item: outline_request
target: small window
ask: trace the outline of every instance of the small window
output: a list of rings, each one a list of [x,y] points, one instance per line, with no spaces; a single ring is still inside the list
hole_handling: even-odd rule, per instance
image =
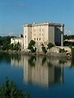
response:
[[[33,39],[36,40],[36,38]]]
[[[37,39],[38,41],[38,38]]]
[[[26,39],[26,34],[25,37]]]

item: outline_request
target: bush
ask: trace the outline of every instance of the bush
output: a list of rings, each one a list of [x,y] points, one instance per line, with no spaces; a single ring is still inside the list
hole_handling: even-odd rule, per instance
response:
[[[36,42],[33,40],[31,40],[29,44],[29,46],[34,46]]]
[[[21,49],[21,46],[19,42],[16,44],[11,44],[10,47],[11,50],[17,50],[17,51]]]
[[[31,40],[28,46],[28,48],[32,53],[36,52],[35,41],[33,40]]]
[[[16,87],[16,86],[12,80],[10,83],[7,77],[5,81],[0,88],[0,98],[31,98],[29,94],[27,93],[24,95],[22,92],[22,90],[18,90]]]
[[[54,45],[51,43],[50,42],[47,46],[49,47],[46,49],[49,49],[53,47]]]
[[[47,51],[43,44],[42,45],[42,51],[46,54]]]
[[[59,53],[67,52],[64,50],[64,49],[59,49]]]

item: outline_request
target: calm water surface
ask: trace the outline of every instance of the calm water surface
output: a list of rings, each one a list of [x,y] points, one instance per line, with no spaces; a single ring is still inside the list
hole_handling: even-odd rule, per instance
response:
[[[42,57],[31,57],[20,55],[12,55],[4,54],[0,53],[0,85],[4,82],[6,77],[8,77],[9,80],[14,80],[14,81],[16,84],[18,89],[22,89],[24,93],[25,92],[28,91],[32,97],[33,98],[74,98],[74,63],[72,58],[72,60],[58,59]]]

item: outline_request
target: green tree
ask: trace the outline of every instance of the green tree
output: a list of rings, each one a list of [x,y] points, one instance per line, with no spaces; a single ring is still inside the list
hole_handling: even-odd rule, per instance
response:
[[[42,51],[46,54],[47,51],[44,45],[42,43]]]
[[[21,49],[21,46],[19,42],[16,44],[11,44],[10,47],[11,50],[17,50],[17,51]]]
[[[47,60],[46,57],[43,57],[42,62],[42,64],[43,66],[46,61]]]
[[[35,66],[36,56],[31,56],[28,60],[29,65],[31,66]]]
[[[18,90],[14,82],[15,81],[11,81],[11,83],[8,79],[7,77],[5,81],[0,88],[0,98],[31,98],[28,92],[26,94],[25,92],[25,96],[22,91],[23,90]]]
[[[28,46],[28,49],[33,53],[37,52],[36,51],[35,43],[37,43],[33,40],[31,40]]]
[[[52,43],[48,43],[47,47],[48,45],[47,49],[49,49],[53,47],[54,45]]]
[[[9,50],[10,48],[11,37],[12,38],[15,36],[7,36],[1,37],[0,35],[0,50]]]
[[[13,50],[20,50],[21,48],[20,49],[21,46],[19,42],[16,44],[15,44],[13,48],[15,49]]]

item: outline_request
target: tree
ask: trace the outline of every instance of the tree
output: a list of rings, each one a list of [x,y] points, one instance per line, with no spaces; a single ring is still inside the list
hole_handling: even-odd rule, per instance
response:
[[[35,66],[36,56],[31,56],[28,60],[29,65],[34,66]]]
[[[47,47],[48,46],[47,50],[48,49],[49,49],[53,47],[54,45],[52,43],[48,43]]]
[[[17,51],[21,49],[21,46],[19,42],[16,44],[11,44],[10,47],[11,50],[17,50]]]
[[[32,53],[35,53],[36,51],[35,43],[37,43],[33,40],[31,40],[28,46],[28,49],[31,50]]]
[[[18,43],[14,45],[14,50],[20,50],[21,48],[20,49],[21,46],[19,42]]]
[[[43,57],[42,62],[42,64],[43,66],[46,61],[47,60],[46,57]]]
[[[42,51],[46,54],[47,51],[43,44],[42,45]]]
[[[22,92],[22,90],[18,90],[14,82],[15,81],[11,81],[11,83],[8,79],[7,77],[5,81],[0,88],[0,98],[31,98],[28,92],[26,94],[25,92],[25,96]]]
[[[31,40],[29,44],[29,46],[34,46],[36,42],[33,40]]]

